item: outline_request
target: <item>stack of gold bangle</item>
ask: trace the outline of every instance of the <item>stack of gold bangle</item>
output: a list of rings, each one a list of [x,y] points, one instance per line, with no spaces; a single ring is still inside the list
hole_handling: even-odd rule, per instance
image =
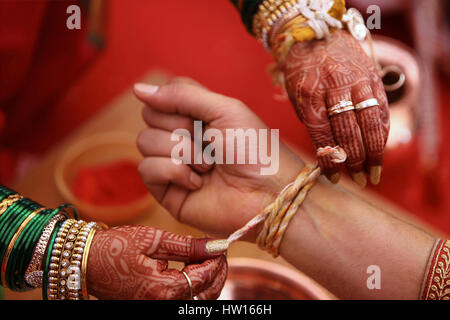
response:
[[[295,6],[298,0],[266,0],[259,6],[257,14],[255,14],[253,22],[253,32],[262,42],[266,49],[270,51],[268,43],[268,36],[271,29],[279,19],[281,19],[289,10]]]
[[[61,228],[55,241],[52,252],[48,284],[48,298],[51,300],[73,300],[88,299],[86,279],[87,265],[87,260],[92,240],[97,230],[107,226],[93,222],[88,223],[83,221],[67,220]]]
[[[272,52],[271,43],[280,32],[286,31],[286,24],[296,18],[295,28],[290,29],[295,41],[299,42],[311,40],[315,38],[315,33],[313,29],[308,26],[306,18],[302,16],[300,9],[298,7],[300,0],[266,0],[258,7],[258,11],[253,18],[253,32],[262,43],[268,52]],[[346,10],[345,5],[345,0],[334,0],[333,6],[328,13],[334,18],[341,21]]]

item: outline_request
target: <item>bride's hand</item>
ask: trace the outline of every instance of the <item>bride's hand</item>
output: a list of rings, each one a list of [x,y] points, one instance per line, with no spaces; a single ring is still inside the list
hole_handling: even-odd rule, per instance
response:
[[[362,49],[359,43],[347,31],[337,30],[326,40],[302,42],[294,45],[287,57],[285,69],[286,88],[292,103],[300,119],[306,126],[315,148],[340,145],[346,152],[348,157],[346,163],[347,168],[353,179],[361,186],[366,186],[366,176],[365,172],[369,173],[371,182],[375,185],[379,182],[383,160],[383,153],[389,131],[389,112],[387,99],[383,85],[374,64]],[[372,107],[359,111],[348,111],[329,117],[327,111],[341,101],[352,101],[354,106],[361,102],[375,97],[379,103],[379,107]],[[329,157],[319,157],[319,161],[322,171],[333,183],[338,182],[342,165],[331,162]]]
[[[93,240],[88,259],[87,276],[88,292],[100,299],[189,299],[191,291],[185,275],[180,270],[168,268],[168,260],[189,263],[183,270],[190,279],[192,287],[192,295],[202,299],[214,299],[218,298],[226,280],[227,270],[227,263],[225,257],[219,254],[208,254],[205,245],[208,239],[194,239],[150,227],[138,226],[121,226],[97,232]]]

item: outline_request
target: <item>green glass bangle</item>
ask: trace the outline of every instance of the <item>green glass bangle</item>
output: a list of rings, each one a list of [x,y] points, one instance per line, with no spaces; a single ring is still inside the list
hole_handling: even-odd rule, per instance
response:
[[[13,204],[4,212],[2,216],[0,216],[0,237],[5,228],[8,228],[10,224],[15,219],[21,215],[19,214],[26,214],[25,210],[29,207],[28,206],[32,205],[32,201],[31,200],[26,198],[22,198]]]
[[[8,219],[2,222],[2,226],[0,232],[0,261],[2,261],[4,257],[4,254],[10,241],[12,236],[11,233],[15,232],[20,225],[21,222],[29,215],[28,210],[33,206],[30,204],[14,210],[8,218]]]
[[[20,259],[23,255],[23,248],[28,245],[27,240],[27,236],[29,236],[31,232],[34,227],[38,222],[40,218],[38,214],[30,221],[22,231],[18,237],[12,249],[6,268],[5,277],[5,281],[8,287],[9,288],[16,291],[15,285],[15,281],[13,281],[14,276],[17,271],[15,267]]]
[[[0,192],[0,202],[4,200],[6,198],[17,193],[12,192]]]
[[[0,261],[3,261],[5,252],[14,234],[17,230],[20,225],[26,218],[32,212],[37,209],[37,206],[32,204],[25,206],[14,211],[9,219],[1,222],[4,223],[0,232]],[[27,210],[34,210],[30,211]]]
[[[8,207],[0,217],[0,266],[2,266],[8,249],[14,236],[18,236],[10,250],[5,273],[0,273],[0,281],[13,290],[20,291],[31,289],[25,281],[24,276],[32,257],[35,247],[41,236],[43,231],[50,220],[57,214],[62,214],[69,219],[69,212],[77,220],[79,219],[77,210],[72,204],[64,204],[55,209],[47,209],[43,210],[34,216],[21,231],[20,234],[16,235],[23,222],[34,212],[44,206],[27,198],[21,198]],[[44,256],[45,263],[43,266],[45,269],[44,276],[43,297],[47,299],[48,268],[50,263],[52,250],[57,233],[62,223],[58,223],[52,234]],[[0,184],[0,202],[10,196],[19,193]]]
[[[0,259],[2,266],[3,264],[3,259],[4,261],[6,251],[14,235],[18,230],[23,221],[35,210],[38,209],[37,205],[32,205],[28,208],[32,210],[29,214],[28,214],[21,216],[13,221],[8,231],[7,229],[4,235],[1,239],[1,246]],[[5,279],[1,277],[0,279],[5,283]]]
[[[2,196],[6,196],[4,195],[8,196],[13,194],[17,194],[19,193],[2,185],[0,185],[0,195]]]
[[[53,248],[56,237],[63,222],[59,222],[56,226],[50,238],[45,255],[43,271],[42,295],[42,296],[44,300],[48,300],[47,288],[48,284],[48,275],[50,262]]]
[[[33,289],[26,284],[25,279],[24,280],[26,270],[31,260],[32,255],[35,247],[45,227],[48,223],[54,216],[50,214],[44,214],[42,220],[38,222],[38,223],[30,233],[29,238],[26,243],[28,247],[25,247],[24,254],[20,255],[20,258],[17,266],[18,274],[15,274],[15,282],[21,284],[17,287],[23,290]]]
[[[5,218],[0,221],[0,239],[4,240],[5,234],[9,231],[10,231],[13,223],[23,218],[26,218],[29,214],[30,207],[34,205],[33,204],[24,200],[25,204],[18,204],[18,205],[7,212],[5,212]]]
[[[6,284],[7,282],[9,288],[15,291],[23,291],[31,289],[24,280],[25,271],[28,265],[27,262],[31,261],[31,256],[35,246],[45,226],[52,217],[48,212],[48,210],[46,215],[45,210],[37,215],[27,226],[20,235],[16,243],[19,242],[17,247],[13,248],[12,260],[8,262]]]
[[[10,206],[7,209],[0,217],[0,228],[2,228],[5,223],[5,221],[10,221],[7,219],[10,219],[11,215],[17,213],[18,210],[24,209],[24,207],[26,204],[28,199],[24,198],[22,198],[14,203]]]

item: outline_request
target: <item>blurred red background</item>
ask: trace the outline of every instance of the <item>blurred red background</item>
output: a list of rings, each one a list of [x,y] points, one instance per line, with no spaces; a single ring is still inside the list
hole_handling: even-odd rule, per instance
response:
[[[213,90],[242,100],[272,128],[279,128],[283,139],[312,154],[313,150],[305,129],[298,119],[289,103],[276,101],[273,96],[281,92],[274,87],[266,70],[273,59],[245,30],[235,9],[227,0],[164,1],[128,0],[108,0],[106,10],[105,46],[101,48],[87,40],[86,27],[79,30],[69,30],[65,27],[67,6],[79,1],[4,1],[0,2],[0,106],[6,116],[5,128],[0,137],[0,145],[4,148],[0,153],[0,181],[9,182],[14,178],[15,158],[24,153],[42,155],[53,145],[90,117],[103,108],[117,95],[128,89],[150,70],[162,70],[170,74],[192,77]],[[427,196],[428,185],[418,161],[418,145],[415,141],[405,148],[386,154],[382,183],[373,189],[442,230],[450,233],[450,150],[443,145],[440,156],[441,170],[432,178],[437,181],[441,195],[437,203],[431,205]],[[411,44],[411,37],[407,30],[407,23],[402,16],[383,17],[382,32]],[[449,109],[444,103],[450,99],[449,83],[442,79],[439,89],[443,138],[450,134],[446,123],[450,118]],[[130,112],[141,112],[138,106],[130,105]],[[0,113],[0,131],[3,122]],[[84,11],[82,24],[86,20]]]

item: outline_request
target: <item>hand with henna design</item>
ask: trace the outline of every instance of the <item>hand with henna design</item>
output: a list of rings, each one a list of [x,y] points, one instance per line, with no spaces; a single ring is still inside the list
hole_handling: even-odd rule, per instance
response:
[[[207,253],[205,245],[208,239],[195,239],[171,233],[150,227],[134,226],[123,226],[96,232],[88,257],[87,277],[89,293],[100,299],[190,299],[190,289],[186,278],[181,271],[174,269],[168,269],[167,260],[178,261],[189,263],[183,270],[191,280],[192,286],[192,295],[202,299],[217,299],[224,285],[227,273],[227,263],[224,255]]]
[[[347,153],[346,167],[355,182],[364,187],[367,181],[365,172],[369,173],[371,184],[379,184],[384,148],[389,134],[389,114],[388,103],[384,88],[375,65],[363,50],[357,40],[352,37],[347,31],[337,30],[328,39],[298,43],[293,46],[288,54],[285,66],[285,84],[290,99],[300,119],[306,126],[315,148],[340,145]],[[352,101],[354,105],[371,98],[376,98],[381,106],[364,109],[360,111],[348,111],[333,116],[329,118],[327,110],[341,101]],[[338,182],[340,175],[341,165],[331,162],[328,157],[320,157],[318,160],[323,173],[334,183]]]

